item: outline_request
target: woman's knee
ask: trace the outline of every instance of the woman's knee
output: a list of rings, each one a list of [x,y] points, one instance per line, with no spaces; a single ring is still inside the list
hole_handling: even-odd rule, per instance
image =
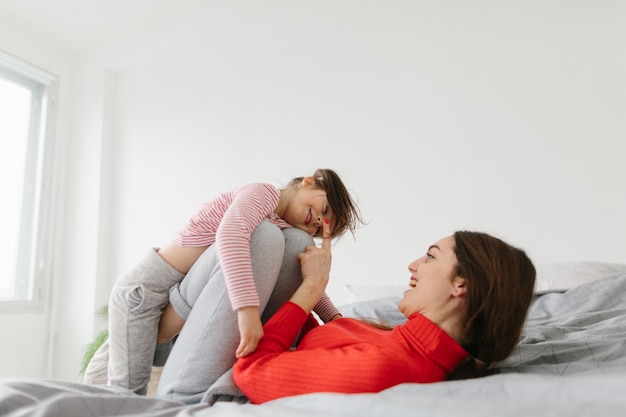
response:
[[[312,236],[303,230],[294,227],[283,230],[284,239],[285,243],[285,255],[296,255],[304,252],[307,246],[314,246],[315,242]]]
[[[256,228],[252,234],[250,240],[251,254],[254,258],[255,251],[260,250],[264,252],[283,253],[285,246],[285,240],[280,228],[266,220],[263,220]]]

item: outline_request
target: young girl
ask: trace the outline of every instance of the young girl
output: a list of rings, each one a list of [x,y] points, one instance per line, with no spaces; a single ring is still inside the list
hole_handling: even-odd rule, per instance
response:
[[[171,288],[178,284],[201,254],[210,246],[215,244],[220,260],[232,309],[237,312],[240,342],[236,352],[238,358],[253,352],[263,334],[258,299],[253,277],[249,241],[251,233],[265,219],[282,229],[292,227],[300,228],[313,236],[321,236],[322,223],[326,220],[330,223],[331,237],[339,237],[347,230],[354,232],[359,223],[363,223],[357,207],[338,175],[330,169],[318,169],[313,176],[293,179],[286,188],[280,190],[268,184],[254,183],[233,189],[203,204],[196,214],[191,217],[169,246],[159,249],[151,249],[141,263],[125,273],[115,284],[109,302],[109,337],[108,384],[127,388],[139,394],[145,394],[150,376],[157,338],[159,342],[167,342],[179,332],[184,321],[168,301],[168,294]],[[325,323],[341,315],[328,297],[324,295],[314,310]]]

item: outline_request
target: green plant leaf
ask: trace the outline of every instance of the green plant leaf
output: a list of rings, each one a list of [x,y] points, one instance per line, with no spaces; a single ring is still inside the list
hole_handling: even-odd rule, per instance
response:
[[[81,368],[78,375],[84,375],[90,362],[97,351],[100,347],[108,338],[108,330],[105,329],[96,335],[95,339],[92,342],[85,346],[85,351],[81,363]],[[108,319],[108,305],[105,305],[96,311],[95,316],[102,319]]]

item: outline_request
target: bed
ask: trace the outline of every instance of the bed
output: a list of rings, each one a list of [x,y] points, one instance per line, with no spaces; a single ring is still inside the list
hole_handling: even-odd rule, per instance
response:
[[[461,415],[468,417],[490,415],[507,416],[626,416],[626,265],[585,262],[538,267],[537,296],[531,307],[520,343],[508,359],[496,365],[489,376],[478,379],[427,384],[402,384],[375,394],[339,394],[321,393],[284,398],[261,405],[229,401],[192,405],[135,395],[122,389],[88,386],[76,383],[50,380],[16,379],[0,379],[0,415],[11,417],[36,415],[41,416],[84,417],[88,416],[179,417],[247,416],[258,417],[366,416],[370,417],[437,416],[447,417]],[[377,318],[393,323],[404,320],[394,307],[397,300],[397,288],[383,287],[365,290],[352,286],[355,302],[341,308],[344,315]],[[372,293],[383,297],[371,300]]]

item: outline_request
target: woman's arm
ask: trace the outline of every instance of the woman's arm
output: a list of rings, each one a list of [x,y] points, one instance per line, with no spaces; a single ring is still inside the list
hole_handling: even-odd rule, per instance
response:
[[[377,392],[394,385],[410,381],[414,377],[402,358],[402,352],[395,351],[392,347],[385,349],[366,343],[349,343],[342,345],[336,342],[346,330],[342,328],[332,332],[333,323],[314,330],[306,337],[315,337],[315,345],[333,345],[327,348],[302,349],[290,350],[292,342],[297,334],[298,329],[306,320],[306,312],[293,303],[287,302],[264,326],[265,333],[256,351],[247,357],[241,358],[235,363],[233,377],[235,382],[252,403],[261,403],[283,397],[318,392],[339,392],[344,393]]]
[[[311,246],[307,247],[305,251],[298,256],[302,275],[302,283],[290,299],[291,302],[299,306],[308,315],[319,301],[325,290],[328,283],[332,259],[330,232],[330,227],[328,219],[324,219],[323,236],[321,247]]]
[[[331,262],[330,238],[324,238],[321,247],[307,247],[306,251],[299,255],[301,266],[303,281],[292,297],[267,323],[264,328],[264,335],[254,353],[244,358],[239,358],[234,367],[234,380],[252,402],[259,403],[286,396],[322,391],[339,392],[375,392],[405,380],[404,367],[397,365],[394,355],[388,356],[369,344],[349,344],[343,347],[321,348],[291,351],[290,349],[299,331],[305,323],[309,314],[324,292],[328,281]],[[317,333],[318,343],[323,344],[326,336],[331,344],[336,344],[336,334],[332,332],[324,332],[324,325],[318,332],[323,331],[324,335]],[[329,225],[324,224],[324,236],[329,236]]]

